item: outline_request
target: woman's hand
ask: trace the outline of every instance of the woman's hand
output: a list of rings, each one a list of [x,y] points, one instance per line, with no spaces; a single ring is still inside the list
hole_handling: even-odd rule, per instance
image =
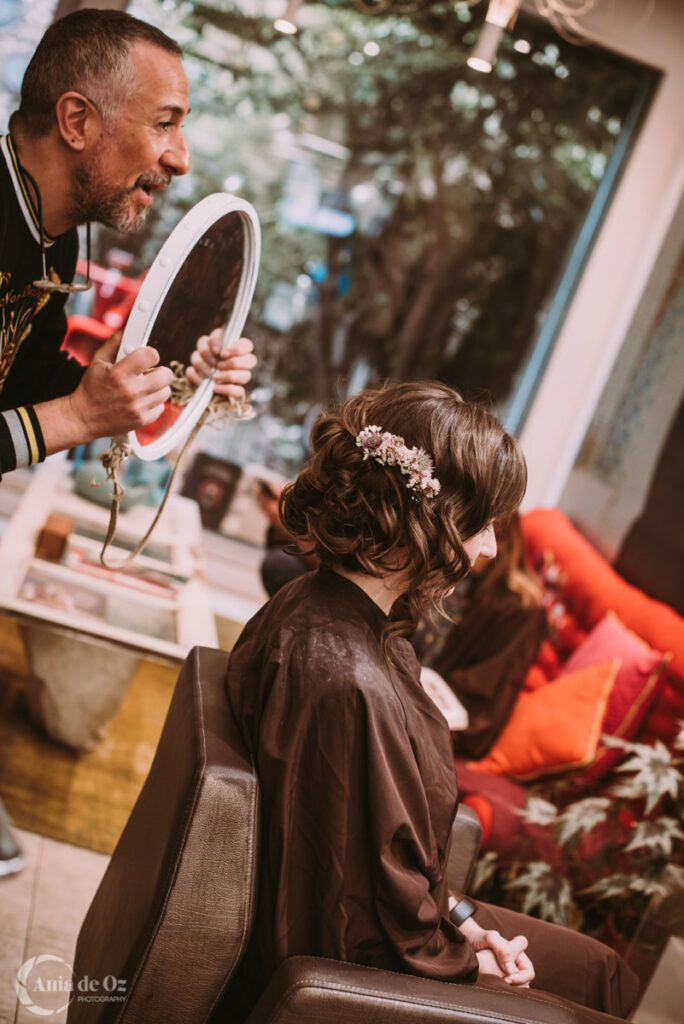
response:
[[[475,950],[481,972],[501,977],[507,983],[516,987],[528,987],[535,976],[534,968],[525,951],[528,944],[527,937],[520,935],[506,941],[497,930],[485,930],[476,923],[473,917],[469,917],[460,927],[460,931],[464,934]]]

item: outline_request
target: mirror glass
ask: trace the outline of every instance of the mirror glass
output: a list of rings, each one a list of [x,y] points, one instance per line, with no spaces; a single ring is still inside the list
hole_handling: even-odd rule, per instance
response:
[[[215,328],[225,328],[233,314],[244,272],[246,244],[245,218],[242,213],[233,210],[215,221],[194,245],[177,272],[157,313],[146,343],[159,351],[161,364],[172,367],[175,362],[187,367],[199,337],[210,334]],[[138,444],[146,446],[158,441],[176,422],[182,410],[180,405],[169,400],[157,421],[135,432]]]

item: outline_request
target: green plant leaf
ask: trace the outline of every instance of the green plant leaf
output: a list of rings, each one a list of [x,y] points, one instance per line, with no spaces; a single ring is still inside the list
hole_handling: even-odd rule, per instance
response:
[[[520,890],[522,894],[521,909],[522,913],[531,914],[535,913],[543,919],[565,925],[578,914],[578,909],[573,897],[570,882],[544,862],[538,861],[527,864],[523,872],[506,884],[505,888],[511,891]]]
[[[533,796],[529,796],[524,807],[515,811],[528,823],[543,826],[547,826],[552,824],[556,821],[558,813],[557,808],[550,802],[539,797]]]
[[[569,804],[558,818],[555,833],[557,842],[563,847],[583,834],[588,833],[598,824],[606,820],[611,802],[608,797],[590,797]]]
[[[677,761],[662,741],[656,740],[653,746],[638,744],[630,745],[637,752],[626,762],[618,766],[617,771],[624,773],[632,773],[633,777],[616,784],[611,791],[614,796],[626,798],[644,798],[646,802],[645,813],[650,813],[664,795],[669,794],[673,799],[677,799],[682,780]]]
[[[473,893],[477,893],[494,874],[499,866],[498,856],[495,851],[490,850],[481,855],[476,862],[473,878],[470,887]]]
[[[633,837],[625,848],[625,853],[641,849],[645,849],[654,854],[659,854],[666,858],[671,857],[676,840],[684,840],[684,833],[679,826],[680,822],[676,819],[669,817],[661,817],[653,821],[645,820],[640,822],[636,825]]]

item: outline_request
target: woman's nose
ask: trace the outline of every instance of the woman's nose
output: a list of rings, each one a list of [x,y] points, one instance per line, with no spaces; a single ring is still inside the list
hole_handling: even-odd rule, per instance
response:
[[[496,537],[493,525],[489,525],[486,530],[481,551],[481,555],[487,558],[492,559],[497,555],[497,544]]]

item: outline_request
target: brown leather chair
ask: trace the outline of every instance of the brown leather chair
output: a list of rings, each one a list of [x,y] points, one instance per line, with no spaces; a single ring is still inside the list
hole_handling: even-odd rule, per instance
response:
[[[219,650],[194,648],[182,668],[151,770],[88,912],[79,934],[74,966],[74,992],[67,1024],[231,1024],[230,983],[251,931],[255,903],[260,820],[258,781],[223,692],[227,655]],[[313,957],[293,957],[280,966],[250,1017],[248,1024],[367,1024],[438,1024],[577,1024],[584,1019],[580,1008],[533,990],[504,991],[483,977],[474,984],[449,984]],[[457,817],[449,873],[452,886],[463,892],[480,842],[478,821],[466,807]]]

